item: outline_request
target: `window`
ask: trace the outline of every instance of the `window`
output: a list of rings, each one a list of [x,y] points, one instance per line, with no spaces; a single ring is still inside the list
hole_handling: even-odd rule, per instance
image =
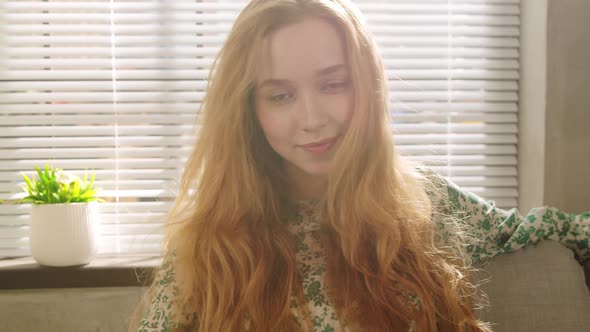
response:
[[[86,168],[96,169],[97,183],[108,202],[102,205],[103,216],[101,253],[159,253],[162,238],[164,217],[172,202],[183,165],[194,139],[193,125],[204,91],[209,67],[244,2],[239,0],[165,1],[136,0],[54,1],[17,1],[5,0],[0,6],[0,199],[19,199],[21,172],[31,176],[34,165],[43,165],[47,162],[81,176]],[[398,151],[410,158],[423,161],[461,186],[504,207],[517,205],[516,163],[519,57],[519,0],[364,0],[355,1],[365,16],[382,52],[390,82],[393,125]],[[28,256],[28,205],[0,205],[0,256]]]

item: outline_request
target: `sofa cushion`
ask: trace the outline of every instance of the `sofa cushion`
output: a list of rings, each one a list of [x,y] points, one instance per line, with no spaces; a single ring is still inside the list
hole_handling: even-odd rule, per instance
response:
[[[570,250],[553,241],[543,241],[538,244],[507,254],[496,256],[486,264],[477,266],[483,269],[475,277],[481,281],[487,278],[492,278],[480,285],[480,289],[488,295],[490,306],[478,311],[480,319],[492,323],[494,331],[503,332],[545,332],[590,331],[590,292],[586,286],[583,269],[575,260]]]

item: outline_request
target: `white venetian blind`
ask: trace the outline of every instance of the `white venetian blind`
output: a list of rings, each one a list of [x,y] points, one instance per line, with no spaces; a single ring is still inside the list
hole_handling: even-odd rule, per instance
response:
[[[0,199],[20,198],[21,171],[30,176],[34,165],[43,165],[47,162],[81,176],[86,168],[95,169],[101,194],[109,202],[102,205],[102,253],[159,252],[162,238],[164,217],[171,205],[182,169],[194,137],[193,124],[203,96],[209,67],[245,1],[235,0],[169,1],[6,1],[0,2]],[[366,17],[380,47],[390,81],[393,125],[398,152],[431,166],[460,185],[504,207],[517,206],[516,162],[519,54],[519,0],[443,0],[355,1]],[[0,205],[0,256],[28,255],[29,205]]]

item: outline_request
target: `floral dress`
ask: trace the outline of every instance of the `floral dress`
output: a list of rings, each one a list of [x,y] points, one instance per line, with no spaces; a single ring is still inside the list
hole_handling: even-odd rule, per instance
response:
[[[428,172],[427,176],[435,186],[447,192],[448,196],[440,196],[436,190],[428,192],[434,204],[440,207],[443,214],[462,215],[457,220],[469,224],[473,235],[478,241],[467,245],[466,249],[474,264],[496,255],[513,251],[546,239],[557,241],[572,250],[577,261],[582,264],[590,258],[590,212],[578,215],[562,212],[557,209],[548,207],[535,208],[523,217],[515,208],[507,211],[495,207],[493,202],[488,202],[469,192],[463,190],[451,182],[433,172]],[[317,212],[317,203],[311,201],[299,202],[295,213],[288,222],[288,228],[295,238],[298,269],[303,281],[303,290],[312,319],[314,332],[345,331],[339,321],[325,289],[326,256],[319,240],[320,221]],[[178,292],[174,279],[174,274],[170,260],[166,259],[156,281],[156,294],[140,324],[138,332],[172,331],[178,325],[170,319],[171,301]],[[445,223],[437,222],[438,233],[443,239],[451,235],[445,233]],[[293,308],[293,316],[299,320],[298,310]],[[193,314],[189,319],[196,323],[197,316]],[[410,324],[410,331],[414,331],[414,325]]]

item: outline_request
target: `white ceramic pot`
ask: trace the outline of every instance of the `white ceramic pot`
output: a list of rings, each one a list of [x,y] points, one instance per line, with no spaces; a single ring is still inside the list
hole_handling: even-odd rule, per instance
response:
[[[97,253],[100,221],[98,203],[94,202],[87,203],[55,204],[32,204],[30,230],[30,247],[33,258],[41,265],[58,267],[82,265],[88,264]]]

